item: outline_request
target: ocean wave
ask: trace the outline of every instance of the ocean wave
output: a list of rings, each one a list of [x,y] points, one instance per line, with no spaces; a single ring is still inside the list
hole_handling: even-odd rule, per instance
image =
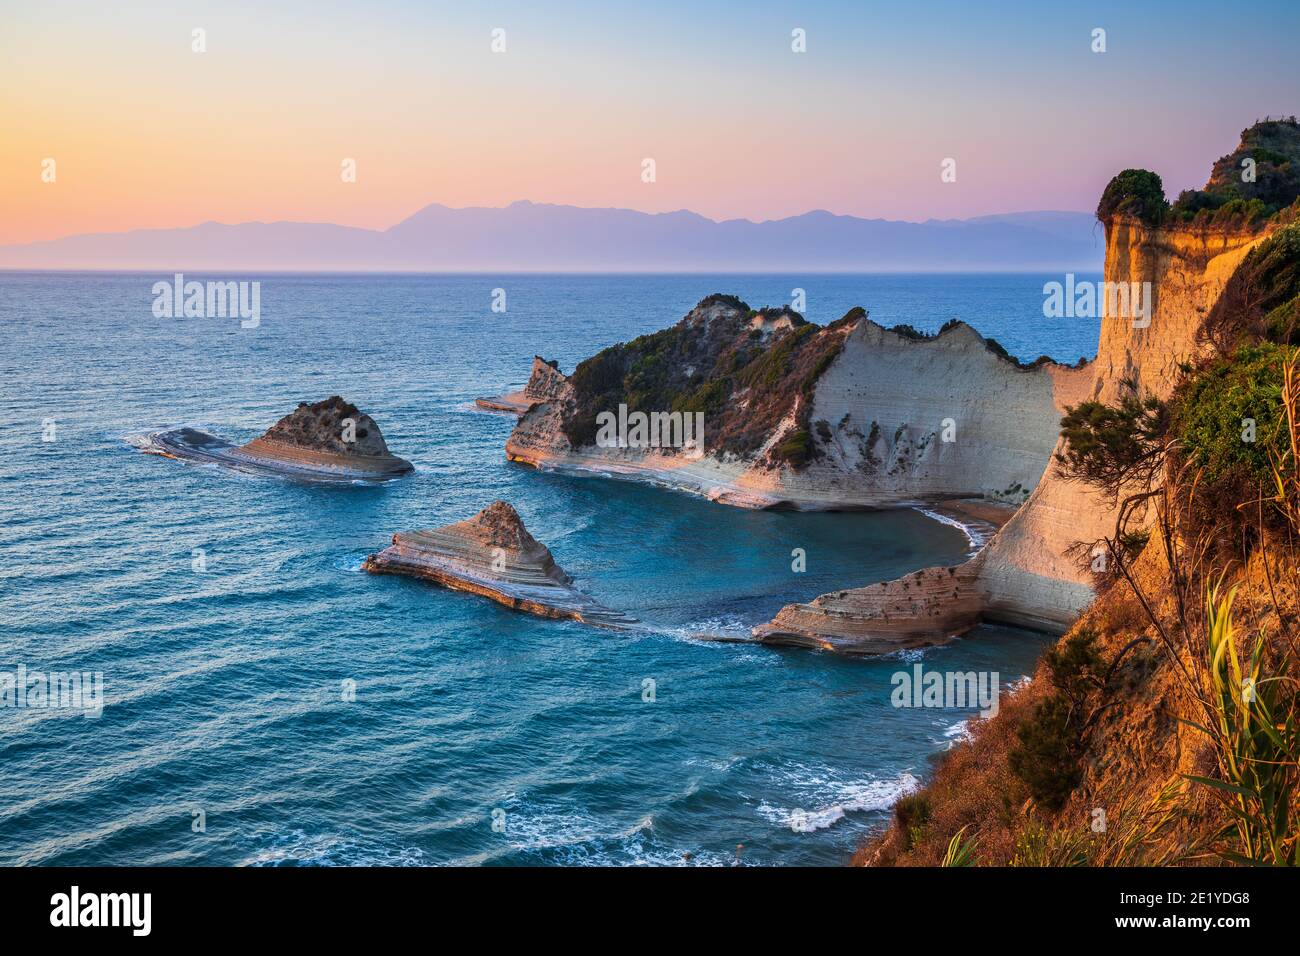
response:
[[[962,531],[967,538],[970,545],[970,557],[980,551],[992,535],[992,531],[986,529],[983,523],[967,523],[945,514],[922,507],[916,507],[914,510],[940,523],[954,527]]]
[[[721,866],[734,864],[733,854],[663,844],[656,836],[654,816],[650,814],[620,829],[602,832],[602,822],[582,812],[570,811],[555,812],[538,805],[526,805],[507,812],[503,846],[499,850],[458,862],[484,862],[518,854],[528,857],[542,857],[547,863],[568,866]]]
[[[943,735],[948,741],[948,750],[962,743],[972,740],[974,736],[970,719],[962,719],[944,730]]]
[[[845,779],[832,768],[811,768],[801,765],[794,765],[785,771],[778,782],[793,791],[799,803],[792,807],[774,805],[765,800],[758,805],[757,812],[767,821],[800,832],[812,832],[830,827],[851,813],[887,811],[901,797],[916,790],[921,782],[909,772],[904,771],[891,778]]]
[[[389,847],[338,836],[310,835],[301,830],[294,830],[287,833],[269,836],[267,845],[253,850],[238,865],[256,867],[279,866],[374,866],[397,867],[426,866],[430,864],[423,851],[413,847]]]

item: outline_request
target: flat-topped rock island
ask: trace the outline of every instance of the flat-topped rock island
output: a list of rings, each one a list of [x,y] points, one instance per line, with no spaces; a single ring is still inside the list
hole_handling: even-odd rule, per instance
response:
[[[218,465],[244,473],[281,476],[309,482],[376,482],[401,477],[415,470],[410,462],[390,453],[376,421],[337,395],[316,403],[301,403],[293,412],[278,421],[260,437],[241,445],[190,427],[151,433],[137,445],[144,452],[177,459]]]
[[[498,499],[472,518],[434,529],[395,533],[389,547],[365,559],[363,570],[378,574],[398,574],[421,578],[452,589],[480,595],[511,608],[544,617],[574,620],[603,627],[620,628],[635,624],[635,620],[600,604],[588,595],[572,587],[573,579],[556,563],[548,548],[533,538],[510,503]]]

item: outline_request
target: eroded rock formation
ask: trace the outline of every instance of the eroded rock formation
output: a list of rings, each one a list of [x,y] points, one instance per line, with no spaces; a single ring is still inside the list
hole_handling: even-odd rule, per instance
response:
[[[836,650],[855,645],[869,653],[892,646],[944,643],[982,619],[1057,633],[1066,629],[1095,597],[1086,546],[1114,532],[1114,504],[1082,485],[1065,479],[1054,456],[1028,500],[979,554],[956,570],[969,587],[954,596],[937,589],[900,588],[898,581],[824,595],[808,603],[786,606],[771,623],[755,629],[755,637],[768,642],[821,641]],[[1103,318],[1097,360],[1075,374],[1058,375],[1056,398],[1059,408],[1091,399],[1112,402],[1127,388],[1164,399],[1175,384],[1178,364],[1198,352],[1197,331],[1245,255],[1274,232],[1278,226],[1221,228],[1187,223],[1161,228],[1128,216],[1117,216],[1107,221],[1106,282],[1151,283],[1153,301],[1149,324],[1132,310]],[[936,579],[947,569],[927,569],[918,574]]]
[[[1043,360],[1027,367],[1014,362],[963,322],[951,323],[935,336],[881,328],[859,308],[823,329],[787,309],[753,310],[733,296],[713,295],[700,302],[677,326],[595,355],[522,416],[506,446],[509,459],[540,467],[645,479],[742,507],[784,507],[809,510],[877,507],[976,496],[1021,503],[1036,485],[1055,443],[1063,395],[1073,395],[1089,372]],[[595,423],[599,414],[622,406],[649,414],[703,414],[704,449],[659,445],[601,446]]]
[[[975,566],[967,565],[924,569],[891,581],[825,594],[806,604],[787,605],[771,623],[754,628],[753,636],[764,643],[815,648],[853,654],[880,654],[932,644],[935,632],[958,635],[980,621],[985,602],[978,588]]]
[[[376,421],[337,395],[316,403],[301,403],[294,411],[277,422],[261,436],[241,446],[193,428],[181,428],[149,435],[139,445],[143,451],[179,459],[216,464],[246,473],[276,474],[301,480],[333,482],[380,481],[402,476],[414,470],[411,463],[390,453]]]
[[[623,627],[635,621],[607,608],[572,586],[574,580],[556,564],[548,548],[531,536],[511,504],[498,500],[471,518],[435,529],[395,533],[390,547],[368,557],[362,567],[370,573],[411,575],[452,589],[480,595],[517,610],[551,618],[571,619],[606,627]]]
[[[476,405],[484,410],[507,412],[522,416],[534,403],[552,400],[559,397],[566,382],[566,377],[559,371],[557,363],[543,359],[541,356],[534,356],[530,376],[524,388],[493,398],[476,398]]]

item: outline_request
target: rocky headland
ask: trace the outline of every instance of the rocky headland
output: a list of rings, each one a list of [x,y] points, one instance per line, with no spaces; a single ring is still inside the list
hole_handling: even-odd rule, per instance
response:
[[[932,337],[903,326],[885,330],[858,308],[823,328],[787,308],[756,310],[731,295],[707,296],[676,326],[606,350],[581,363],[569,377],[552,380],[551,394],[524,412],[505,446],[510,460],[545,468],[650,481],[740,507],[827,510],[884,507],[977,497],[1019,504],[1029,495],[1049,461],[1063,404],[1088,372],[1044,359],[1023,366],[962,322],[953,321]],[[631,442],[616,446],[598,443],[598,415],[621,408],[650,415],[703,415],[704,448]]]
[[[1086,549],[1114,530],[1116,501],[1063,474],[1061,420],[1071,407],[1132,394],[1157,400],[1169,396],[1182,365],[1206,351],[1197,333],[1242,261],[1286,222],[1261,215],[1266,200],[1293,187],[1293,164],[1269,150],[1295,146],[1292,126],[1273,123],[1247,130],[1238,151],[1220,161],[1205,191],[1184,193],[1163,222],[1154,223],[1132,196],[1105,209],[1105,282],[1150,290],[1146,312],[1120,298],[1103,318],[1097,359],[1065,366],[1044,358],[1022,365],[967,325],[954,320],[932,337],[903,326],[885,330],[859,309],[822,328],[787,308],[755,310],[734,296],[712,294],[669,329],[609,348],[579,364],[571,376],[549,376],[549,395],[524,411],[505,447],[509,459],[541,468],[645,480],[741,507],[813,510],[933,505],[970,497],[1020,507],[981,551],[959,567],[926,569],[901,579],[832,593],[786,607],[753,634],[758,640],[856,653],[875,653],[947,641],[983,620],[1061,634],[1094,598],[1097,575]],[[621,407],[653,413],[704,413],[704,454],[671,447],[598,444],[596,415]],[[1222,170],[1258,152],[1265,183],[1248,197],[1223,185]]]
[[[1114,531],[1116,502],[1063,474],[1056,456],[1064,450],[1064,440],[1054,435],[1053,446],[1026,502],[980,553],[956,570],[955,576],[969,584],[959,592],[932,588],[923,592],[905,579],[821,596],[808,603],[789,605],[754,633],[760,640],[780,642],[821,639],[834,646],[856,641],[875,649],[891,634],[904,634],[910,643],[944,643],[983,620],[1057,633],[1065,631],[1095,597],[1096,578],[1088,548]],[[1149,324],[1131,312],[1103,317],[1098,356],[1074,378],[1058,377],[1058,409],[1042,422],[1056,433],[1065,408],[1089,401],[1112,401],[1129,392],[1163,399],[1173,389],[1179,365],[1203,350],[1195,334],[1239,263],[1277,227],[1204,228],[1189,224],[1155,229],[1134,216],[1121,214],[1108,220],[1105,282],[1152,283],[1152,311]],[[947,569],[928,569],[917,574],[937,581]]]
[[[649,481],[739,507],[817,510],[918,506],[964,525],[980,545],[1036,492],[1050,466],[1063,413],[1089,395],[1095,371],[1090,363],[1065,366],[1045,358],[1023,365],[964,323],[953,321],[931,336],[904,326],[885,330],[859,308],[823,329],[786,308],[755,311],[734,297],[716,294],[704,299],[677,326],[605,351],[583,362],[546,400],[533,404],[517,424],[506,445],[508,458],[542,468]],[[752,635],[762,642],[874,655],[948,640],[986,618],[990,604],[983,552],[965,566],[924,571],[893,582],[835,592],[786,608]],[[704,454],[695,456],[680,448],[604,447],[595,442],[595,416],[622,404],[635,409],[704,412]],[[1042,613],[1019,615],[1018,622],[1048,628],[1089,592],[1071,593],[1072,575],[1059,585],[1051,575],[1074,573],[1048,565],[1050,607]]]
[[[950,865],[956,857],[984,866],[1296,865],[1300,860],[1300,706],[1296,634],[1300,621],[1300,126],[1291,118],[1260,122],[1243,132],[1239,147],[1216,162],[1207,186],[1168,201],[1156,173],[1127,169],[1111,180],[1096,211],[1107,232],[1106,280],[1151,282],[1155,300],[1149,322],[1106,318],[1087,399],[1063,417],[1060,452],[1030,500],[967,568],[974,576],[984,618],[1058,622],[1063,635],[1046,649],[1030,681],[1007,696],[995,717],[971,723],[972,736],[945,754],[925,787],[897,802],[889,829],[862,848],[854,862],[876,865]],[[824,624],[809,612],[785,609],[788,626],[820,632]]]
[[[257,438],[243,446],[189,427],[150,434],[139,445],[142,451],[171,458],[219,465],[245,473],[274,475],[312,482],[357,482],[384,481],[413,472],[411,463],[390,453],[376,421],[337,395],[316,403],[303,403]]]
[[[511,608],[547,618],[570,619],[603,627],[620,628],[635,624],[634,619],[605,607],[573,586],[573,579],[555,562],[548,548],[530,535],[512,505],[499,499],[471,518],[435,529],[395,533],[389,547],[366,558],[362,568],[374,574],[397,574],[415,577],[453,589],[483,596]]]

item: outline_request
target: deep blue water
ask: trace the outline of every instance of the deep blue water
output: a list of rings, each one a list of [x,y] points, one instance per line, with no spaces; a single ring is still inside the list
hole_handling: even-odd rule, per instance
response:
[[[1043,318],[1042,276],[262,277],[262,326],[248,331],[228,319],[155,319],[150,286],[164,275],[0,275],[0,670],[102,671],[107,703],[98,720],[70,711],[0,708],[0,863],[87,864],[619,863],[732,862],[787,864],[842,863],[868,832],[883,825],[891,799],[925,772],[969,711],[891,708],[890,675],[916,660],[939,670],[997,670],[1006,684],[1030,670],[1045,638],[988,626],[954,644],[903,660],[852,661],[823,654],[691,641],[692,629],[740,630],[769,618],[782,604],[965,556],[964,534],[912,511],[822,515],[745,512],[639,484],[555,476],[505,462],[503,448],[512,420],[472,410],[472,398],[522,383],[535,351],[567,370],[597,349],[672,324],[708,292],[735,292],[755,306],[788,302],[794,287],[807,289],[809,319],[829,322],[860,303],[879,321],[930,330],[959,315],[1021,357],[1093,355],[1097,322]],[[499,496],[515,504],[529,528],[592,595],[650,624],[647,633],[620,634],[520,615],[480,599],[357,569],[393,532],[464,519]],[[183,422],[246,441],[298,404],[338,392],[376,417],[393,451],[417,463],[416,476],[381,488],[321,488],[248,477],[139,454],[123,437]],[[791,572],[793,547],[807,550],[807,573]],[[507,313],[489,310],[495,287],[507,290]],[[791,829],[794,812],[807,813],[809,833]],[[207,571],[192,570],[195,548],[206,553]],[[343,700],[342,681],[356,681],[356,701]],[[42,441],[44,420],[55,421],[55,441]],[[655,681],[655,701],[642,701],[645,680]],[[201,809],[207,832],[191,829]]]

